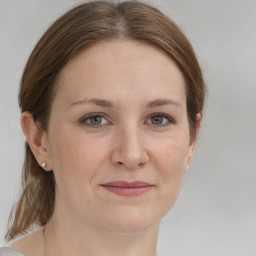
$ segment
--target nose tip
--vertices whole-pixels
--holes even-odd
[[[127,170],[128,169],[129,170],[136,169],[144,167],[145,163],[144,165],[144,161],[139,163],[138,165],[136,161],[132,164],[130,160],[128,164],[128,161],[125,162],[117,162],[116,164],[119,166],[125,166]]]
[[[112,152],[111,159],[112,163],[117,166],[120,167],[124,167],[129,170],[137,169],[140,168],[144,167],[149,160],[149,156],[146,149],[142,138],[139,134],[133,133],[132,135],[131,131],[127,136],[123,136],[119,139],[117,141]]]

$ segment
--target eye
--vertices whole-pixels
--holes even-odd
[[[91,114],[86,116],[82,118],[80,122],[81,122],[81,123],[94,128],[98,128],[102,126],[107,125],[109,123],[105,117],[101,114],[95,113],[96,114]]]
[[[147,121],[150,125],[157,126],[164,126],[168,125],[172,123],[174,124],[175,122],[172,117],[169,116],[161,113],[158,113],[151,115],[149,119]]]

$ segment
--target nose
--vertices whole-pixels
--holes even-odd
[[[123,167],[129,170],[137,169],[143,167],[149,160],[149,156],[147,151],[143,142],[143,137],[141,133],[140,133],[138,129],[127,129],[124,131],[120,132],[118,136],[115,137],[115,142],[113,143],[114,147],[111,153],[111,162],[116,166]]]

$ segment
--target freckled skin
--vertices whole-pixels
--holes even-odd
[[[46,140],[49,152],[48,165],[53,169],[56,180],[56,203],[53,218],[61,220],[65,219],[99,229],[122,233],[139,231],[158,224],[160,220],[171,208],[178,195],[186,167],[192,159],[194,144],[190,142],[186,105],[185,84],[182,74],[176,65],[169,56],[157,49],[139,42],[129,42],[111,41],[101,43],[85,50],[71,60],[60,73],[60,81],[56,97],[53,103]],[[119,180],[128,181],[143,181],[155,185],[152,189],[143,195],[132,197],[123,197],[106,190],[100,185],[105,183]],[[157,127],[152,125],[150,117],[153,113],[163,113],[173,118],[176,122]],[[93,127],[81,119],[87,115],[96,112],[104,115],[104,126],[97,128]],[[104,107],[93,104],[71,104],[84,99],[98,98],[110,101],[116,105],[112,108]],[[145,107],[148,102],[164,98],[178,102],[180,106],[170,104],[149,108]]]

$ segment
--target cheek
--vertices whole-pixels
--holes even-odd
[[[162,171],[161,172],[161,173],[164,179],[170,176],[177,176],[182,175],[180,174],[184,172],[186,166],[189,150],[189,139],[181,136],[179,137],[177,134],[176,138],[168,138],[164,139],[157,144],[155,143],[154,151],[151,155],[155,154],[155,164],[158,165],[157,169]]]
[[[92,179],[106,157],[105,145],[87,135],[86,137],[82,132],[77,132],[73,129],[62,129],[57,133],[53,132],[54,135],[51,139],[51,154],[53,169],[55,175],[57,188],[64,191],[65,189],[69,188],[73,190],[73,192],[78,191],[77,188],[80,190],[86,190]]]
[[[177,198],[182,184],[186,166],[188,154],[188,145],[187,140],[170,140],[170,142],[165,141],[159,149],[154,152],[157,152],[157,155],[155,155],[155,167],[158,171],[160,175],[159,190],[160,190],[158,203],[162,202],[164,206],[164,210],[163,214],[167,212],[170,209]]]

